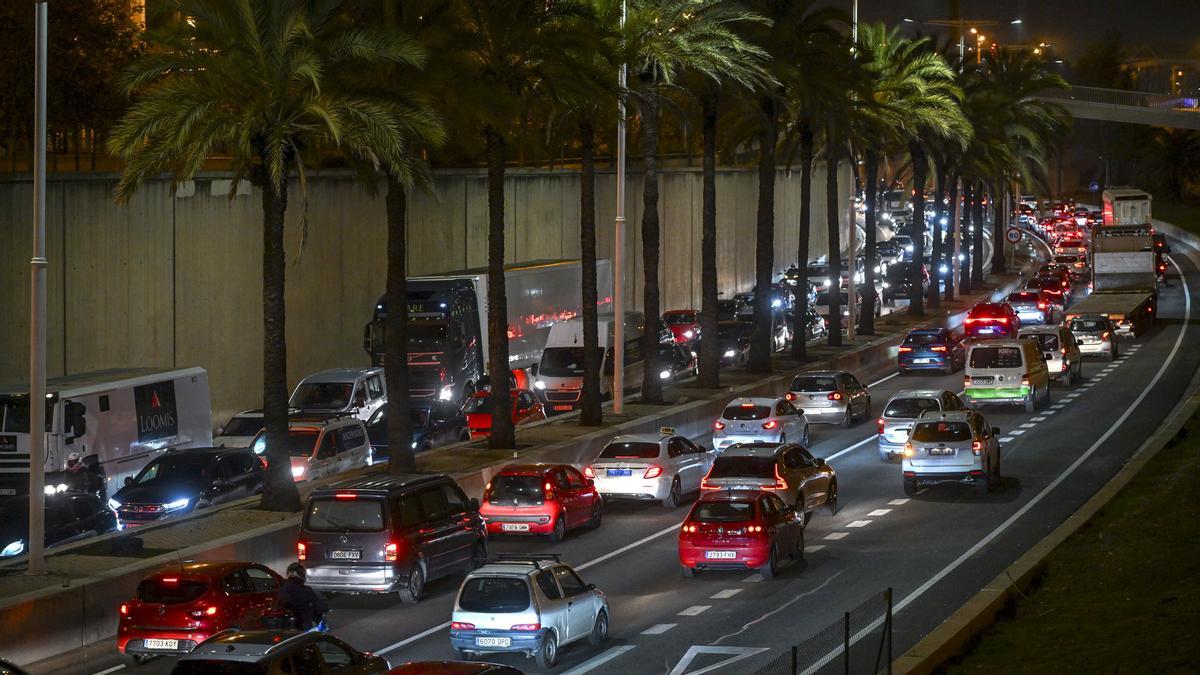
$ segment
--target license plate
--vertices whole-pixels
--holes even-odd
[[[632,475],[632,469],[607,469],[607,476],[612,477],[628,477]]]
[[[736,559],[736,551],[706,551],[705,555],[706,559]]]
[[[476,637],[475,642],[476,646],[489,647],[507,647],[511,646],[511,638],[505,637]]]
[[[175,639],[144,639],[144,647],[147,649],[172,650],[177,650],[179,646],[179,641]]]
[[[508,532],[526,532],[530,530],[530,525],[527,523],[504,523],[500,526],[502,530]]]
[[[360,558],[361,552],[357,550],[332,550],[329,555],[330,559],[345,559],[356,560]]]
[[[568,411],[572,410],[572,405],[555,405],[551,408],[556,411]]]
[[[920,364],[927,364],[932,362],[932,358],[916,358],[913,363]]]
[[[952,448],[931,448],[928,452],[929,455],[934,456],[938,456],[953,455],[956,451]]]

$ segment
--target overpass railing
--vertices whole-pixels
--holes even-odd
[[[1098,103],[1165,110],[1200,112],[1200,98],[1175,95],[1159,94],[1126,90],[1118,90],[1094,87],[1074,86],[1065,90],[1050,90],[1039,93],[1039,98],[1071,100],[1092,103]]]

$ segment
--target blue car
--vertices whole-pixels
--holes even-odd
[[[948,329],[914,329],[909,331],[898,350],[898,366],[901,374],[916,370],[934,370],[946,373],[950,373],[964,366],[966,351],[963,342]]]

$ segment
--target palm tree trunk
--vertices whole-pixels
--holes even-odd
[[[921,266],[924,260],[925,236],[926,231],[925,214],[925,186],[927,169],[926,154],[923,145],[916,141],[909,143],[909,152],[912,164],[914,183],[912,202],[913,212],[913,260],[915,264],[911,266],[909,316],[924,317],[924,294],[922,290],[923,278]]]
[[[291,462],[288,450],[288,399],[286,357],[285,302],[285,274],[284,227],[287,204],[287,180],[277,190],[268,177],[261,181],[263,196],[263,309],[264,335],[263,414],[266,436],[267,478],[261,498],[261,508],[273,511],[296,511],[300,509],[299,495],[291,471]]]
[[[389,175],[385,203],[387,223],[387,264],[386,295],[388,302],[385,324],[385,349],[384,368],[389,412],[386,416],[389,464],[388,471],[395,474],[412,473],[416,469],[411,437],[409,409],[409,385],[407,358],[407,333],[408,311],[406,280],[406,226],[407,194],[404,185],[394,176]]]
[[[828,346],[842,346],[841,262],[839,213],[841,201],[839,193],[837,172],[840,159],[835,144],[831,143],[827,145],[826,174],[826,215],[828,239],[828,263],[830,271],[830,278],[828,319],[829,325]],[[852,282],[848,286],[848,292],[853,292],[854,286]]]
[[[644,369],[642,400],[648,403],[662,403],[662,390],[657,363],[660,323],[660,290],[659,286],[660,236],[658,212],[659,193],[657,173],[658,125],[658,94],[651,85],[639,100],[642,116],[643,136],[645,145],[643,150],[644,180],[642,231],[644,283],[643,296],[643,307],[645,322],[642,350]]]
[[[940,307],[940,292],[939,281],[941,277],[940,269],[944,263],[945,252],[943,220],[946,216],[946,204],[945,200],[947,172],[944,162],[935,159],[935,194],[934,230],[931,261],[931,283],[927,296],[927,306],[931,309],[936,309]]]
[[[814,161],[814,133],[810,120],[804,119],[800,121],[799,138],[800,170],[801,175],[797,257],[797,263],[802,271],[802,278],[807,280],[811,230],[812,172]],[[794,319],[792,357],[797,361],[805,359],[808,335],[807,330],[808,291],[807,281],[801,281],[798,287],[796,303],[793,313]]]
[[[582,314],[584,338],[584,375],[581,396],[580,425],[585,426],[598,426],[602,424],[602,414],[600,384],[601,357],[598,333],[597,300],[597,266],[594,179],[594,147],[595,135],[591,118],[584,115],[578,122],[581,149],[580,230],[582,280]]]
[[[720,356],[718,339],[717,310],[718,302],[715,168],[716,160],[716,135],[718,119],[718,100],[716,94],[707,94],[702,99],[702,128],[703,146],[702,169],[702,236],[701,257],[702,277],[701,281],[702,301],[700,320],[699,386],[707,388],[718,388],[720,384],[719,376]]]
[[[970,258],[974,258],[973,241],[970,229],[975,225],[972,221],[973,213],[973,201],[975,197],[975,186],[974,181],[964,179],[963,188],[962,220],[960,224],[961,232],[961,250],[969,254]],[[970,263],[964,268],[960,268],[960,284],[962,293],[970,293],[973,289]]]
[[[944,256],[947,262],[948,271],[945,284],[944,299],[948,302],[953,300],[955,289],[955,281],[953,273],[954,265],[954,250],[952,242],[948,242]],[[950,196],[948,210],[951,220],[957,208],[959,197],[958,176],[952,174],[948,179],[948,187]],[[958,222],[957,226],[960,230],[959,236],[961,237],[962,222]]]
[[[1002,179],[995,182],[998,187],[998,199],[993,202],[993,225],[992,232],[993,252],[990,271],[994,274],[1002,274],[1006,272],[1006,252],[1007,242],[1005,238],[1005,232],[1007,225],[1008,214],[1010,214],[1007,182]]]
[[[770,291],[774,262],[774,194],[778,115],[775,99],[763,96],[760,100],[760,155],[758,169],[759,182],[756,227],[754,319],[747,370],[752,372],[767,373],[771,370],[771,336],[772,313]]]
[[[491,448],[515,448],[515,437],[512,419],[512,405],[509,382],[508,323],[504,268],[505,256],[504,189],[506,154],[505,140],[500,131],[489,125],[484,130],[488,169],[488,284],[487,297],[489,366],[488,370],[491,394],[492,420],[489,442]]]
[[[973,203],[973,222],[975,226],[975,232],[972,240],[973,250],[971,270],[972,274],[972,286],[980,290],[983,286],[983,236],[984,222],[983,211],[984,185],[981,181],[977,181]],[[993,242],[993,249],[997,244]]]
[[[877,248],[877,232],[876,215],[879,157],[874,149],[867,149],[865,153],[865,177],[864,186],[866,211],[865,216],[865,244],[864,285],[866,290],[860,308],[859,332],[864,335],[875,335],[875,317],[874,310],[876,294],[875,286],[876,278],[873,261],[875,260]]]

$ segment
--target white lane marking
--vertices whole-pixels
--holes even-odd
[[[646,635],[657,635],[665,633],[673,628],[678,624],[656,624],[642,631],[641,634]]]
[[[878,438],[878,434],[874,434],[824,459],[828,462],[835,459],[860,447],[869,442]]]
[[[1057,410],[1047,409],[1042,412],[1040,417],[1036,418],[1033,418],[1033,421],[1038,421],[1043,420],[1048,417],[1051,416],[1057,412]]]
[[[1171,260],[1180,276],[1184,288],[1185,314],[1178,336],[1170,352],[1153,378],[1133,402],[1095,442],[1057,477],[1002,523],[978,541],[948,565],[944,567],[894,606],[893,614],[904,609],[998,537],[1071,475],[1099,449],[1136,410],[1172,364],[1182,344],[1190,318],[1192,305],[1189,287],[1177,264]],[[842,653],[844,647],[838,646],[802,673],[806,675],[816,672]],[[883,624],[885,617],[881,616],[851,637],[850,644],[854,644]]]
[[[877,517],[886,515],[892,511],[892,509],[875,509],[866,515],[873,517]]]
[[[1077,398],[1081,394],[1078,392],[1073,392],[1073,393],[1065,395],[1063,399],[1071,400]],[[1080,386],[1089,386],[1087,383]]]
[[[1057,410],[1065,407],[1068,404],[1065,402],[1060,402],[1051,406],[1050,410]]]
[[[905,504],[911,500],[908,498],[897,498],[899,499],[894,499],[888,502],[889,505],[897,506]]]
[[[743,590],[739,588],[735,588],[731,589],[724,589],[710,596],[710,599],[728,599],[741,592]]]
[[[743,579],[743,583],[758,583],[762,581],[762,577],[757,573],[755,573]]]
[[[839,540],[845,538],[850,533],[844,532],[832,532],[824,537],[825,540]]]
[[[1035,428],[1036,424],[1032,422],[1028,422],[1020,425],[1020,428],[1026,429],[1030,429]]]
[[[1011,431],[1010,430],[1010,434],[1014,436],[1021,435],[1027,432],[1023,429],[1016,429]]]
[[[716,654],[728,656],[722,660],[703,668],[689,672],[688,675],[700,675],[718,670],[744,659],[769,650],[767,647],[727,647],[691,646],[675,667],[667,675],[683,675],[696,657],[700,654]]]
[[[1014,437],[1010,436],[1007,436],[1000,438],[1000,442],[1005,443],[1010,442],[1014,440]]]
[[[867,385],[869,389],[869,387],[873,387],[877,385],[887,381],[898,376],[900,372],[895,372]]]
[[[761,616],[745,624],[737,631],[733,633],[720,636],[709,644],[714,646],[726,639],[735,637],[745,632],[755,625],[784,610],[791,604],[798,601],[807,596],[814,595],[831,583],[845,571],[840,570],[815,587],[794,597],[787,602],[775,608]]]
[[[711,608],[709,605],[696,605],[683,610],[678,613],[679,616],[696,616]]]
[[[1041,415],[1031,418],[1030,422],[1038,422],[1046,420],[1046,415],[1051,413],[1045,412],[1044,411]]]
[[[873,521],[870,520],[856,520],[847,524],[846,527],[855,528],[859,528],[864,527],[868,525]]]
[[[817,544],[815,545],[811,545],[805,546],[804,551],[806,553],[811,553],[819,551],[825,549],[825,545]]]
[[[122,669],[127,666],[124,664],[119,664],[119,665],[111,667],[101,671],[95,673],[92,675],[107,675],[108,673],[112,673]]]
[[[611,648],[592,658],[573,669],[566,671],[562,675],[583,675],[616,658],[636,648],[636,645],[624,645]]]

